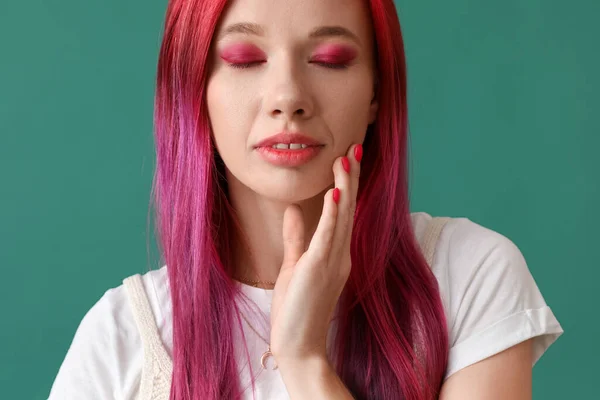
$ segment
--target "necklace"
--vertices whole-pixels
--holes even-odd
[[[263,369],[267,369],[266,365],[266,361],[269,357],[273,357],[273,355],[270,349],[270,343],[261,335],[257,331],[250,323],[243,314],[243,313],[240,312],[240,314],[245,321],[248,325],[259,337],[262,340],[268,345],[268,349],[262,354],[260,361],[261,365]],[[274,363],[274,367],[271,369],[276,370],[278,367],[275,360]]]

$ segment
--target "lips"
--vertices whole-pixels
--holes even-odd
[[[303,134],[296,132],[281,132],[260,142],[255,146],[255,150],[264,160],[273,165],[280,167],[298,167],[307,163],[318,155],[324,146],[322,143]]]
[[[306,148],[296,149],[284,149],[274,148],[270,146],[265,146],[263,147],[259,147],[255,150],[262,158],[262,159],[275,166],[282,167],[298,167],[303,165],[318,156],[324,146],[307,146]]]
[[[295,144],[304,145],[310,147],[322,146],[322,143],[303,134],[296,132],[297,133],[287,132],[282,132],[263,140],[256,145],[255,148],[270,147],[279,144],[285,144],[289,146],[291,144]]]

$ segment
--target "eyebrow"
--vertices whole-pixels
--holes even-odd
[[[348,29],[341,26],[322,26],[316,28],[309,33],[309,38],[314,39],[329,37],[341,37],[349,39],[355,42],[359,45],[361,44],[360,39],[352,32]],[[246,22],[231,24],[222,30],[217,39],[220,40],[230,34],[238,33],[240,34],[249,35],[264,36],[265,32],[262,26],[258,24]]]

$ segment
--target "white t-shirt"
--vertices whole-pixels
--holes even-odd
[[[533,365],[549,347],[563,332],[561,326],[544,300],[532,276],[520,251],[511,240],[466,218],[453,218],[447,223],[437,242],[432,269],[437,278],[448,322],[450,350],[446,378],[459,370],[533,337]],[[50,400],[93,399],[135,399],[139,387],[144,355],[140,336],[131,311],[124,285],[108,290],[87,313],[80,324],[52,387]],[[172,314],[166,266],[143,274],[142,279],[164,346],[172,357]],[[260,370],[260,358],[267,346],[244,322],[244,330],[254,372],[260,372],[256,380],[256,399],[290,399],[278,370]],[[237,283],[268,317],[273,291]],[[419,238],[432,216],[422,212],[411,214],[414,229]],[[247,366],[239,371],[242,382],[249,383],[249,370]],[[245,393],[245,399],[253,399],[250,386]],[[236,350],[236,356],[240,358],[244,352]],[[243,343],[237,343],[236,347],[241,350]],[[263,332],[263,337],[268,338],[268,332]],[[245,364],[245,357],[238,364]]]

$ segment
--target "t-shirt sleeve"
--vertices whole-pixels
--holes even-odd
[[[529,269],[521,251],[511,240],[499,233],[486,228],[465,218],[454,218],[446,227],[440,237],[438,252],[443,255],[437,264],[446,266],[437,273],[443,275],[441,291],[447,314],[450,343],[450,348],[446,379],[459,370],[534,337],[532,367],[547,349],[563,332],[562,328],[544,299]]]
[[[143,358],[143,350],[127,300],[123,285],[107,291],[86,314],[80,323],[50,391],[49,400],[109,400],[134,398],[139,384]]]

